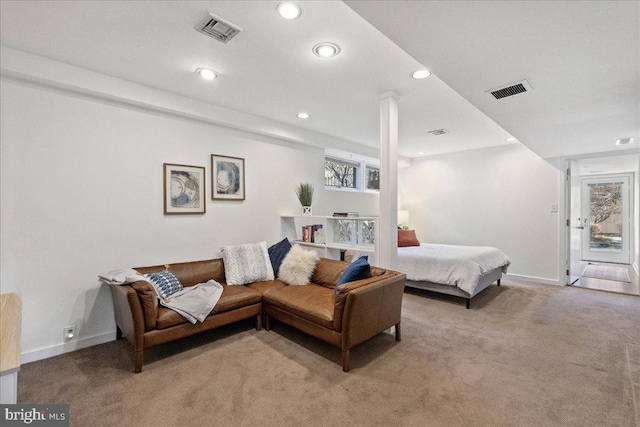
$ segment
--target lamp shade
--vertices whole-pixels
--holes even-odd
[[[397,220],[399,224],[407,224],[409,221],[409,211],[407,210],[398,210],[397,215]]]

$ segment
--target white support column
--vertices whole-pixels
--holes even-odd
[[[397,176],[398,172],[397,159],[398,133],[398,104],[399,96],[393,92],[388,92],[379,96],[380,104],[380,188],[379,209],[380,219],[379,223],[377,264],[384,268],[392,268],[396,267],[397,253]]]

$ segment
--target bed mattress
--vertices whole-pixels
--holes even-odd
[[[398,248],[398,263],[397,270],[407,274],[407,280],[416,281],[425,281],[445,285],[454,286],[471,295],[475,294],[480,278],[496,269],[500,269],[502,273],[506,273],[510,262],[504,253],[498,249],[493,247],[465,246],[433,244],[423,243],[419,246]]]

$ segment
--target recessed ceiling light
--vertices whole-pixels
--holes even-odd
[[[307,113],[303,112],[297,114],[297,117],[301,119],[306,119],[310,117],[311,116]]]
[[[423,155],[426,153],[422,152],[419,152],[415,154],[419,155]]]
[[[276,6],[276,10],[279,15],[284,18],[290,20],[298,18],[302,13],[302,9],[298,4],[291,2],[281,2]]]
[[[337,44],[328,42],[324,42],[315,45],[312,50],[314,54],[318,56],[323,58],[327,58],[335,56],[340,52],[340,48]]]
[[[425,69],[420,70],[416,71],[411,76],[415,79],[424,79],[430,76],[431,74],[431,72]]]
[[[509,142],[513,142],[517,141],[517,139],[513,137],[509,137],[511,138],[508,138],[504,141]]]
[[[217,75],[213,70],[205,68],[199,68],[195,71],[200,74],[201,77],[207,80],[211,80],[216,79]]]
[[[634,138],[632,137],[628,138],[617,139],[615,145],[626,145],[630,144],[634,142]]]

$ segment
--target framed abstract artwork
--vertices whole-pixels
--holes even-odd
[[[244,159],[235,157],[224,156],[213,154],[211,155],[212,181],[212,200],[245,200],[245,176]]]
[[[205,167],[164,163],[164,214],[202,214],[206,212],[205,193]]]

